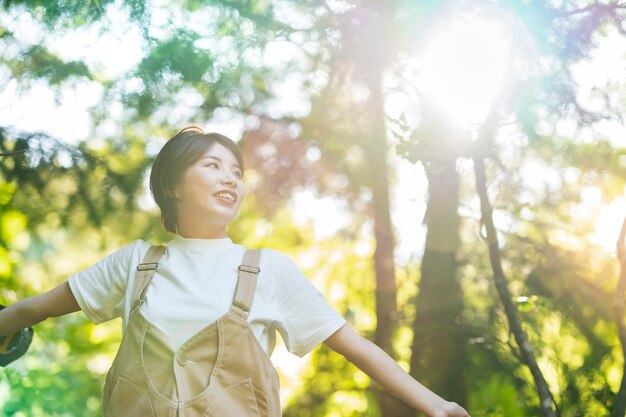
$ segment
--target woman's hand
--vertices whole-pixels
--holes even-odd
[[[442,409],[436,411],[429,417],[470,417],[466,410],[457,404],[453,402],[447,402]]]

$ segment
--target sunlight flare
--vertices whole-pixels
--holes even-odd
[[[596,218],[595,225],[595,233],[591,237],[592,241],[602,246],[606,251],[611,252],[616,250],[616,246],[626,211],[626,199],[623,197],[618,197],[610,203],[602,206]]]
[[[429,32],[426,41],[420,48],[406,75],[407,79],[416,87],[423,100],[443,111],[447,116],[465,126],[482,122],[495,98],[502,89],[507,79],[507,66],[511,53],[512,37],[501,19],[479,14],[462,14],[443,19],[436,23]]]

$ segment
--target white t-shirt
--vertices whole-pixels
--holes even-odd
[[[245,247],[234,243],[228,238],[218,239],[189,239],[178,236],[169,243],[146,293],[146,299],[140,308],[143,316],[170,336],[173,350],[178,348],[191,336],[226,313],[232,304],[237,280],[237,269],[242,260]],[[290,258],[275,251],[264,248],[261,257],[255,295],[248,318],[249,326],[267,353],[271,354],[276,342],[275,329],[280,333],[289,351],[299,356],[305,355],[346,323],[345,319],[329,305],[324,297],[308,280]],[[69,277],[69,285],[81,309],[91,321],[97,324],[121,316],[125,330],[131,308],[131,295],[136,275],[136,267],[143,259],[150,246],[149,242],[137,241],[109,255],[94,265]]]

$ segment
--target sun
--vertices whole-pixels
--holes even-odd
[[[622,195],[608,204],[604,204],[599,211],[595,221],[595,232],[591,237],[592,242],[599,244],[602,248],[608,252],[615,252],[616,246],[626,211],[626,200]]]
[[[495,98],[511,80],[510,74],[507,70],[514,41],[511,25],[506,23],[501,15],[487,10],[474,10],[470,12],[457,11],[440,15],[427,24],[417,38],[414,55],[408,60],[403,76],[415,90],[420,102],[427,102],[441,111],[449,118],[463,126],[475,125],[483,122]]]

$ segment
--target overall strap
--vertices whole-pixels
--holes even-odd
[[[144,299],[147,288],[159,265],[158,262],[166,250],[165,246],[152,245],[147,252],[142,262],[137,267],[137,274],[131,300],[131,305],[133,309],[139,305]]]
[[[249,312],[254,296],[258,274],[260,271],[259,265],[261,253],[261,250],[246,249],[242,262],[238,269],[238,279],[233,304],[246,312]]]

